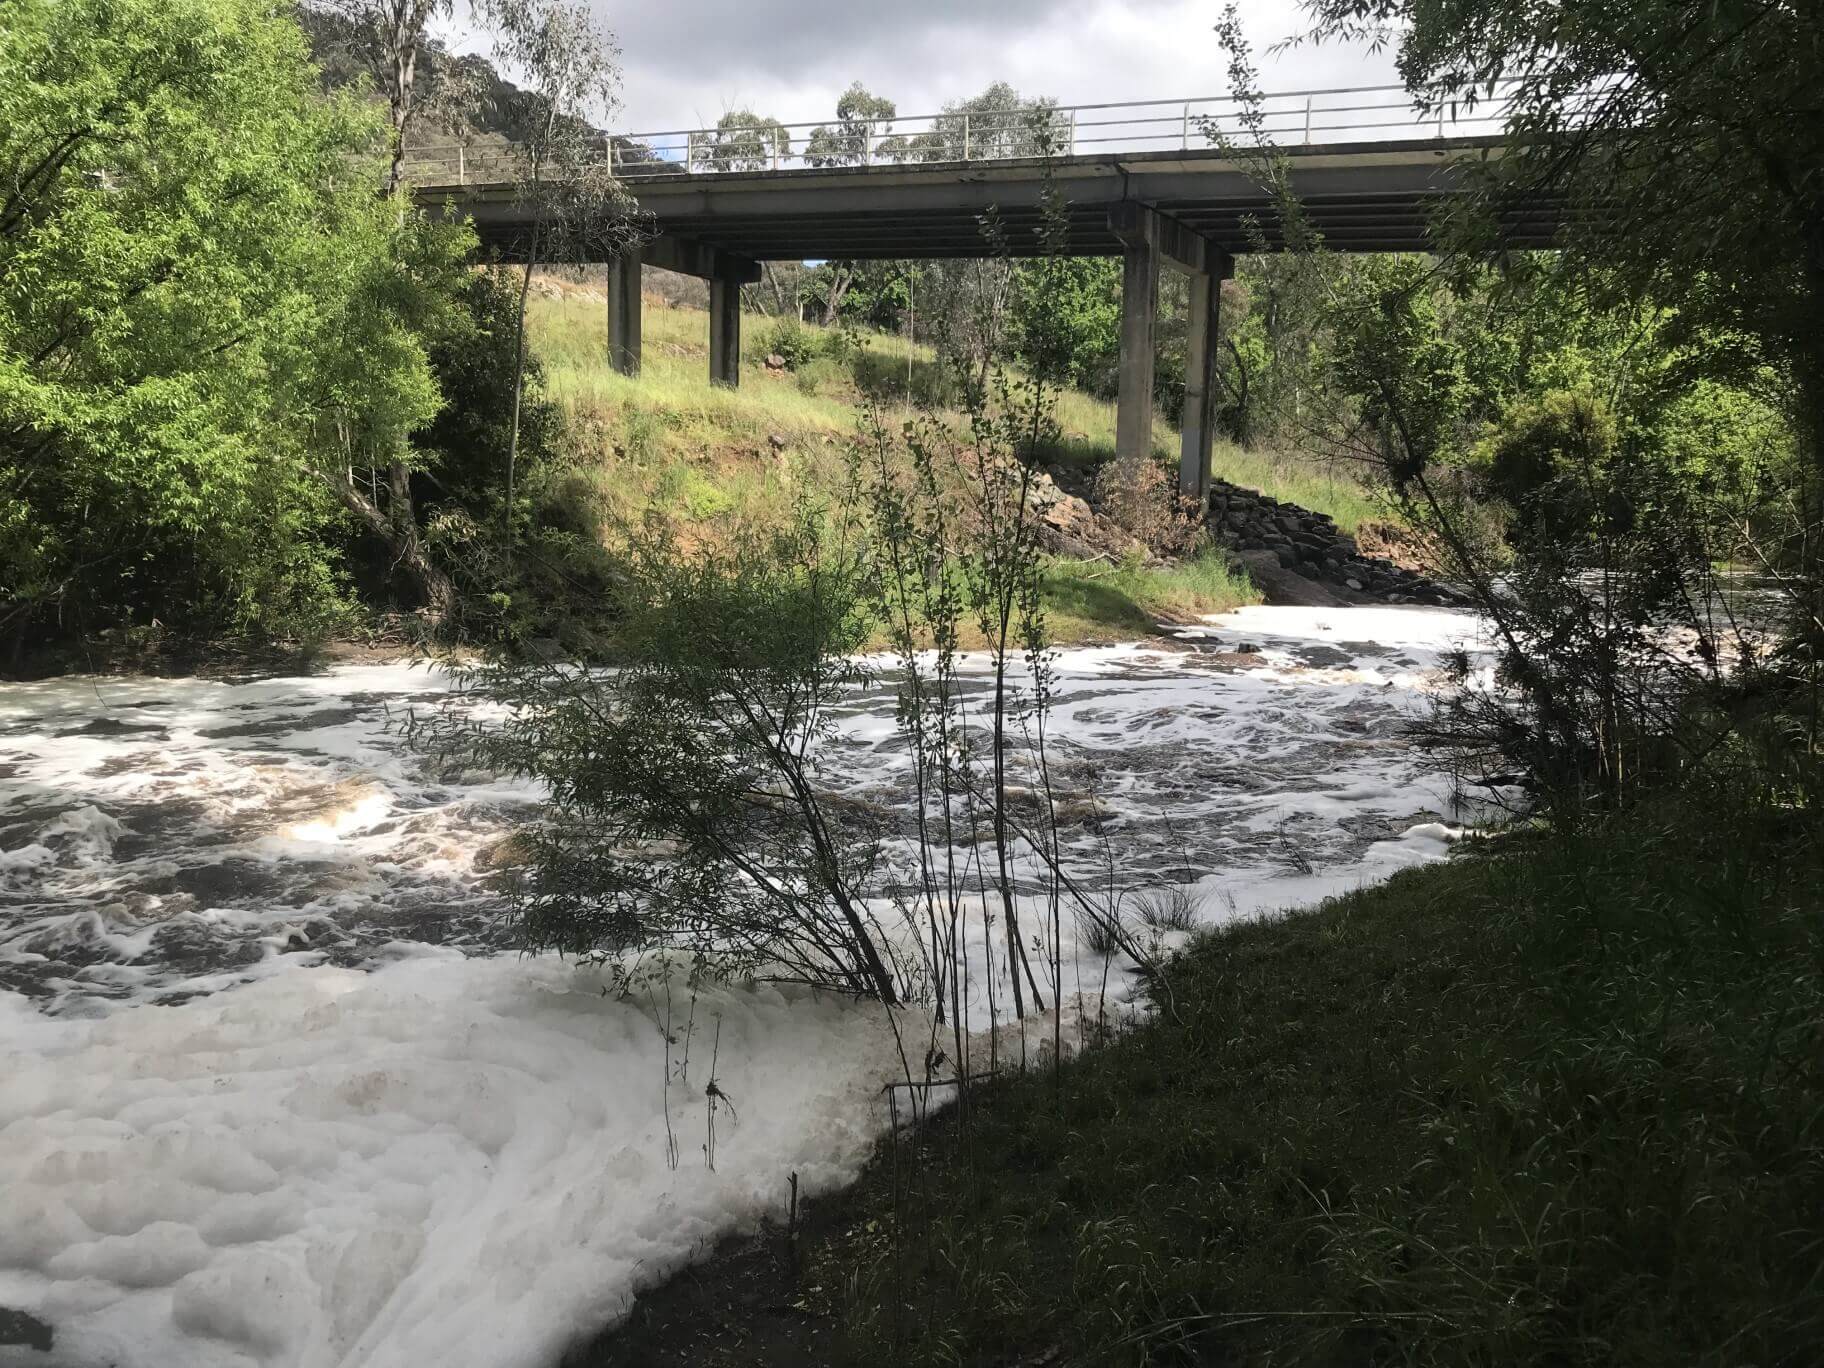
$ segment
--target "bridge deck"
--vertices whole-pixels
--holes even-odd
[[[639,175],[626,181],[658,236],[750,260],[965,257],[986,255],[979,217],[993,205],[1007,229],[1007,248],[1014,254],[1036,254],[1041,201],[1047,186],[1056,185],[1070,220],[1068,251],[1082,255],[1117,255],[1123,248],[1107,219],[1110,208],[1124,202],[1146,204],[1233,254],[1254,250],[1245,220],[1254,215],[1275,247],[1272,202],[1243,163],[1217,149],[961,163]],[[1362,252],[1425,250],[1429,217],[1439,198],[1463,192],[1463,160],[1499,156],[1499,138],[1441,138],[1430,141],[1281,148],[1309,216],[1333,248]],[[468,185],[424,186],[420,198],[471,218],[485,244],[511,253],[528,222],[512,186]],[[1516,205],[1503,226],[1515,247],[1548,246],[1558,225],[1559,204]]]

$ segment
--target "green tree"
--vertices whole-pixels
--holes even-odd
[[[420,52],[425,46],[427,25],[433,17],[447,17],[451,12],[451,0],[304,0],[307,7],[339,18],[345,23],[355,54],[371,71],[377,90],[387,105],[392,137],[386,184],[388,195],[398,195],[403,188],[407,140],[423,104],[419,65]],[[450,67],[429,63],[433,89],[449,85]]]
[[[632,202],[624,195],[601,154],[599,137],[585,121],[587,114],[612,107],[618,85],[617,50],[588,7],[568,0],[490,0],[488,11],[497,26],[496,52],[508,66],[523,73],[528,84],[517,93],[525,138],[514,145],[518,197],[532,213],[521,255],[523,265],[516,322],[512,409],[505,473],[504,537],[509,548],[517,531],[516,481],[528,361],[526,318],[532,275],[545,259],[604,259],[635,240]]]
[[[931,130],[906,140],[905,157],[919,161],[969,160],[1052,155],[1067,149],[1072,130],[1057,111],[1057,101],[1050,97],[1026,97],[1007,82],[996,81],[975,97],[945,105],[945,112],[937,117]]]
[[[1563,244],[1618,298],[1650,297],[1719,328],[1761,338],[1771,356],[1792,367],[1805,400],[1805,425],[1814,460],[1824,462],[1824,331],[1816,323],[1824,304],[1824,102],[1817,97],[1824,56],[1824,7],[1785,0],[1629,0],[1305,0],[1318,37],[1365,34],[1396,45],[1407,87],[1433,105],[1478,101],[1494,81],[1512,77],[1509,153],[1488,163],[1484,208],[1535,195],[1563,196],[1572,210]]]
[[[714,132],[696,139],[690,151],[690,163],[693,169],[723,171],[752,171],[770,169],[792,154],[792,139],[784,124],[774,118],[743,109],[727,113],[719,118]]]
[[[870,160],[877,153],[885,159],[895,158],[904,140],[888,136],[897,111],[893,101],[869,93],[859,82],[854,82],[839,99],[836,108],[836,124],[815,127],[807,141],[804,158],[810,165],[820,167],[854,165]],[[877,149],[875,139],[881,140]]]
[[[1113,258],[1068,257],[1025,260],[1015,264],[1010,329],[1012,347],[1020,362],[1055,379],[1058,383],[1106,393],[1119,355],[1121,263]]]
[[[436,291],[460,262],[462,235],[402,220],[375,192],[385,151],[383,123],[352,101],[320,96],[298,25],[260,0],[16,0],[0,30],[0,608],[11,631],[48,617],[70,628],[138,614],[275,626],[334,609],[336,578],[322,540],[336,503],[380,514],[375,531],[399,534],[371,480],[361,483],[439,404],[420,338],[385,301],[409,300],[421,317],[437,312]],[[433,568],[400,547],[431,600],[441,591]]]

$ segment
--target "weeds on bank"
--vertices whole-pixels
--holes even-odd
[[[1560,1364],[1809,1363],[1824,1329],[1824,1166],[1818,1139],[1824,1116],[1824,871],[1816,815],[1720,794],[1703,803],[1675,802],[1553,844],[1529,841],[1419,872],[1278,922],[1242,925],[1199,940],[1174,971],[1172,1012],[1069,1064],[1065,1087],[1013,1080],[978,1098],[966,1136],[938,1121],[924,1135],[925,1205],[891,1204],[879,1174],[869,1177],[868,1207],[893,1216],[896,1250],[856,1261],[841,1301],[854,1360],[890,1355],[904,1363],[1556,1363]]]

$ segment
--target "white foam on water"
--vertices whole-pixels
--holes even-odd
[[[0,1302],[52,1324],[58,1364],[542,1364],[623,1311],[631,1294],[783,1200],[791,1170],[811,1189],[848,1180],[882,1126],[879,1085],[902,1070],[881,1014],[797,992],[718,990],[698,1002],[690,1079],[663,1090],[664,1051],[650,1005],[602,995],[603,975],[513,955],[488,852],[540,798],[533,786],[451,771],[409,749],[393,725],[401,708],[442,704],[448,677],[400,663],[268,681],[74,680],[0,688],[0,989],[0,1192]],[[1415,758],[1403,726],[1424,707],[1451,652],[1483,649],[1463,614],[1417,609],[1247,609],[1181,633],[1182,642],[1060,651],[1048,735],[1069,863],[1100,870],[1112,855],[1136,892],[1180,884],[1203,925],[1302,904],[1444,854],[1466,815]],[[842,707],[825,777],[844,796],[904,819],[909,764],[886,677]],[[1005,1028],[1009,984],[972,919],[972,1025]],[[715,1173],[703,1161],[710,1019],[723,1031],[715,1075],[739,1110],[720,1122]],[[1067,924],[1060,940],[1065,992],[1094,988],[1110,970]],[[996,1017],[987,1017],[984,963],[995,963]],[[965,662],[978,701],[986,663]],[[667,1115],[682,1162],[667,1164]]]
[[[447,950],[368,972],[309,968],[172,1007],[120,1011],[100,1020],[41,1018],[11,997],[0,1020],[6,1088],[0,1100],[0,1183],[9,1208],[0,1229],[0,1306],[26,1309],[55,1327],[58,1364],[213,1365],[544,1365],[724,1233],[780,1206],[791,1172],[809,1194],[852,1180],[881,1125],[879,1083],[898,1063],[881,1013],[801,992],[718,990],[696,1003],[691,1078],[663,1085],[666,1055],[653,1018],[637,1004],[604,997],[602,974],[509,957],[467,959]],[[734,1105],[718,1115],[713,1171],[708,1167],[705,1087],[713,1075]],[[0,1349],[0,1362],[43,1362],[29,1351]],[[667,1113],[680,1158],[667,1164]]]

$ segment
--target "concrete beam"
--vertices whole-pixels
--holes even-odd
[[[727,281],[738,285],[756,283],[761,277],[761,269],[757,262],[691,240],[662,235],[643,242],[640,250],[646,264],[714,281]]]
[[[1216,269],[1191,274],[1186,358],[1185,389],[1181,421],[1181,457],[1179,481],[1180,491],[1206,505],[1211,484],[1211,459],[1219,406],[1218,345],[1222,282],[1233,274],[1233,259],[1218,250],[1210,265]]]
[[[732,280],[711,279],[710,284],[710,377],[712,384],[735,388],[739,383],[740,339],[740,285]]]
[[[1254,235],[1243,226],[1253,216],[1276,249],[1274,204],[1248,167],[1216,148],[954,165],[906,164],[741,173],[690,174],[679,171],[632,177],[626,182],[656,234],[651,262],[709,277],[734,272],[751,280],[754,261],[846,257],[969,257],[983,254],[978,220],[991,205],[999,212],[1014,254],[1044,251],[1038,228],[1049,195],[1061,190],[1071,219],[1068,251],[1082,255],[1118,255],[1126,245],[1110,229],[1109,212],[1127,203],[1152,207],[1193,234],[1238,253],[1254,250]],[[1282,148],[1307,214],[1334,249],[1356,251],[1429,251],[1435,204],[1473,184],[1459,162],[1502,155],[1501,140],[1441,138],[1418,143],[1350,144]],[[432,214],[471,219],[483,245],[509,261],[524,250],[531,214],[513,185],[470,185],[423,187],[416,194]],[[1548,247],[1569,209],[1558,196],[1541,195],[1502,210],[1503,239],[1513,247]],[[1194,270],[1196,245],[1175,245],[1169,230],[1159,234],[1162,251],[1184,251]]]
[[[636,378],[640,372],[642,320],[641,257],[638,247],[616,255],[607,263],[607,333],[610,364],[618,373]]]
[[[1228,256],[1222,249],[1177,220],[1161,213],[1150,206],[1132,201],[1125,201],[1110,207],[1108,217],[1110,229],[1126,248],[1140,242],[1150,243],[1164,257],[1190,274],[1208,274],[1220,267],[1220,261]]]
[[[1123,259],[1122,313],[1118,366],[1116,457],[1150,457],[1152,445],[1159,253],[1154,242],[1144,234],[1126,244]]]

